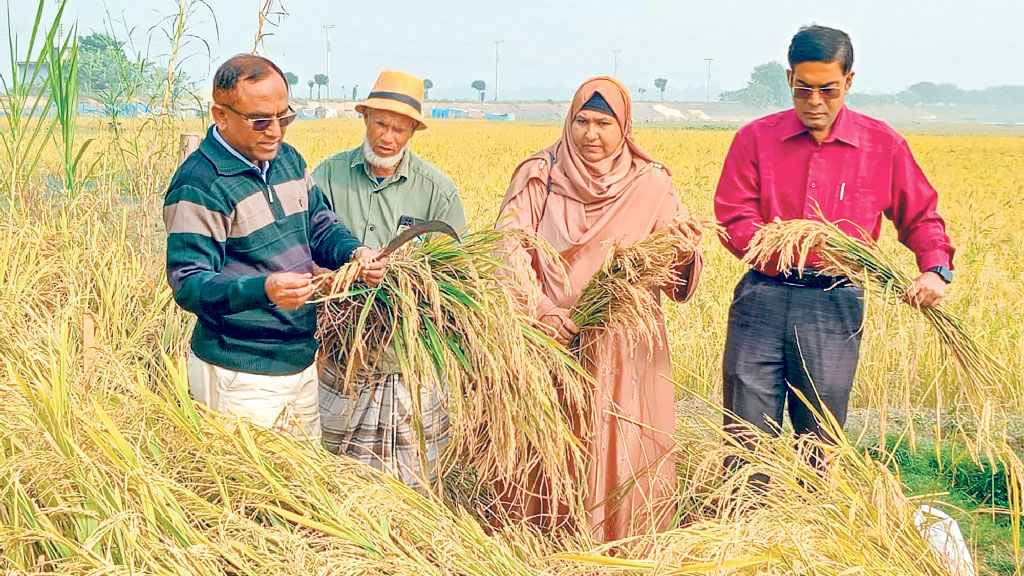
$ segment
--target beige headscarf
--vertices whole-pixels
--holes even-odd
[[[547,150],[553,152],[557,169],[552,172],[552,191],[586,204],[603,203],[616,200],[640,179],[646,173],[652,158],[635,143],[632,131],[632,103],[628,90],[619,80],[606,76],[589,79],[576,91],[564,124],[562,138]],[[585,160],[572,140],[571,129],[575,117],[595,93],[600,93],[611,108],[622,131],[623,138],[617,150],[607,158],[595,163]]]
[[[537,312],[540,317],[553,306],[568,307],[574,302],[579,291],[602,264],[611,245],[609,241],[631,244],[666,226],[682,208],[671,181],[668,169],[657,164],[635,142],[632,131],[632,104],[628,89],[618,80],[604,75],[585,81],[575,94],[564,124],[562,136],[555,144],[530,157],[517,167],[501,207],[501,216],[515,219],[508,225],[532,229],[548,240],[562,255],[569,269],[570,285],[567,290],[553,264],[537,258],[532,262],[545,295],[553,301],[546,306],[542,301]],[[596,92],[600,93],[612,110],[624,136],[617,150],[607,158],[596,163],[585,160],[572,141],[571,130],[573,119]]]

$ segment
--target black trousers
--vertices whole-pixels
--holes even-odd
[[[812,411],[792,390],[799,390],[817,411],[827,408],[841,424],[845,422],[849,397],[858,362],[864,306],[862,290],[848,283],[835,285],[832,279],[804,280],[804,284],[796,284],[750,270],[736,287],[730,311],[723,367],[725,408],[735,416],[726,414],[725,428],[742,441],[749,425],[770,433],[777,433],[788,400],[790,420],[797,435],[813,433],[826,438]]]

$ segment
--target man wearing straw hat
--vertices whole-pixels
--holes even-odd
[[[937,193],[916,163],[905,140],[886,124],[846,108],[843,101],[853,82],[853,47],[846,32],[817,25],[801,28],[790,43],[788,78],[795,107],[752,122],[738,131],[726,159],[715,197],[716,215],[730,234],[721,240],[737,257],[744,257],[759,226],[777,219],[828,219],[853,236],[878,238],[883,215],[894,222],[900,241],[914,252],[921,272],[906,296],[916,306],[938,306],[952,277],[953,247],[937,210]],[[829,439],[815,415],[827,409],[842,426],[858,361],[863,312],[863,292],[843,278],[806,273],[801,276],[772,264],[750,270],[736,288],[729,318],[723,364],[725,423],[732,434],[747,443],[750,428],[777,433],[787,401],[794,430],[799,435],[812,434]],[[804,403],[796,392],[800,392],[811,406]]]
[[[213,123],[201,145],[177,170],[166,193],[163,211],[167,232],[167,279],[177,303],[197,316],[187,368],[191,396],[216,410],[242,416],[263,427],[278,425],[295,435],[316,441],[320,436],[316,370],[315,309],[304,305],[314,290],[312,275],[314,263],[334,269],[354,258],[363,259],[362,280],[375,285],[383,275],[384,263],[375,259],[376,252],[364,246],[338,220],[311,179],[301,155],[282,141],[287,127],[295,119],[284,74],[271,60],[243,53],[229,59],[217,69],[213,82]]]
[[[452,180],[408,149],[408,143],[415,133],[427,128],[422,112],[424,88],[422,79],[403,72],[386,70],[381,73],[367,99],[355,107],[364,118],[365,136],[361,145],[328,158],[313,173],[313,178],[334,206],[339,218],[365,245],[380,248],[403,228],[420,220],[442,220],[458,231],[466,227],[461,199]],[[387,471],[418,489],[435,480],[434,460],[447,444],[449,424],[442,385],[423,389],[419,396],[421,414],[412,414],[412,391],[403,380],[393,346],[386,349],[380,361],[347,385],[340,380],[344,369],[328,353],[320,356],[320,409],[325,443],[332,452],[348,455]]]

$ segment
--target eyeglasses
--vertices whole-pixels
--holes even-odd
[[[792,93],[794,98],[802,100],[809,100],[814,92],[818,92],[824,100],[834,100],[838,98],[842,95],[843,89],[840,87],[811,88],[807,87],[791,87]]]
[[[266,131],[274,121],[278,122],[280,128],[284,129],[294,121],[297,116],[297,112],[289,105],[287,113],[281,116],[268,118],[264,117],[254,117],[240,112],[236,110],[229,105],[223,103],[219,105],[233,112],[249,123],[253,131],[260,132]]]

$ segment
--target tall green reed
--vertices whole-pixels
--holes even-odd
[[[45,0],[39,0],[28,41],[23,52],[18,37],[14,32],[8,11],[9,65],[7,76],[0,75],[0,82],[6,97],[0,99],[4,129],[0,131],[3,153],[2,159],[5,178],[0,179],[0,192],[5,192],[11,205],[18,206],[30,191],[26,186],[36,174],[50,137],[57,125],[49,115],[53,99],[49,75],[41,70],[51,64],[50,59],[65,7],[65,1],[61,1],[54,18],[48,24],[43,20]],[[19,54],[24,54],[25,60],[21,62]]]
[[[77,26],[73,26],[61,45],[51,44],[47,53],[47,68],[50,93],[55,109],[55,116],[60,129],[60,136],[58,150],[63,168],[65,189],[73,196],[78,192],[81,183],[91,177],[91,169],[83,174],[79,174],[79,166],[92,139],[87,140],[76,147],[76,137],[79,95],[79,70]]]
[[[191,97],[201,104],[201,100],[192,91],[187,82],[183,67],[185,62],[205,52],[209,60],[210,44],[206,38],[196,33],[195,26],[199,23],[195,20],[204,12],[212,18],[216,36],[219,38],[219,27],[213,7],[204,0],[176,0],[176,11],[163,19],[160,24],[152,28],[151,32],[163,35],[168,44],[167,63],[158,113],[158,117],[164,120],[174,119],[179,104],[185,97]]]

